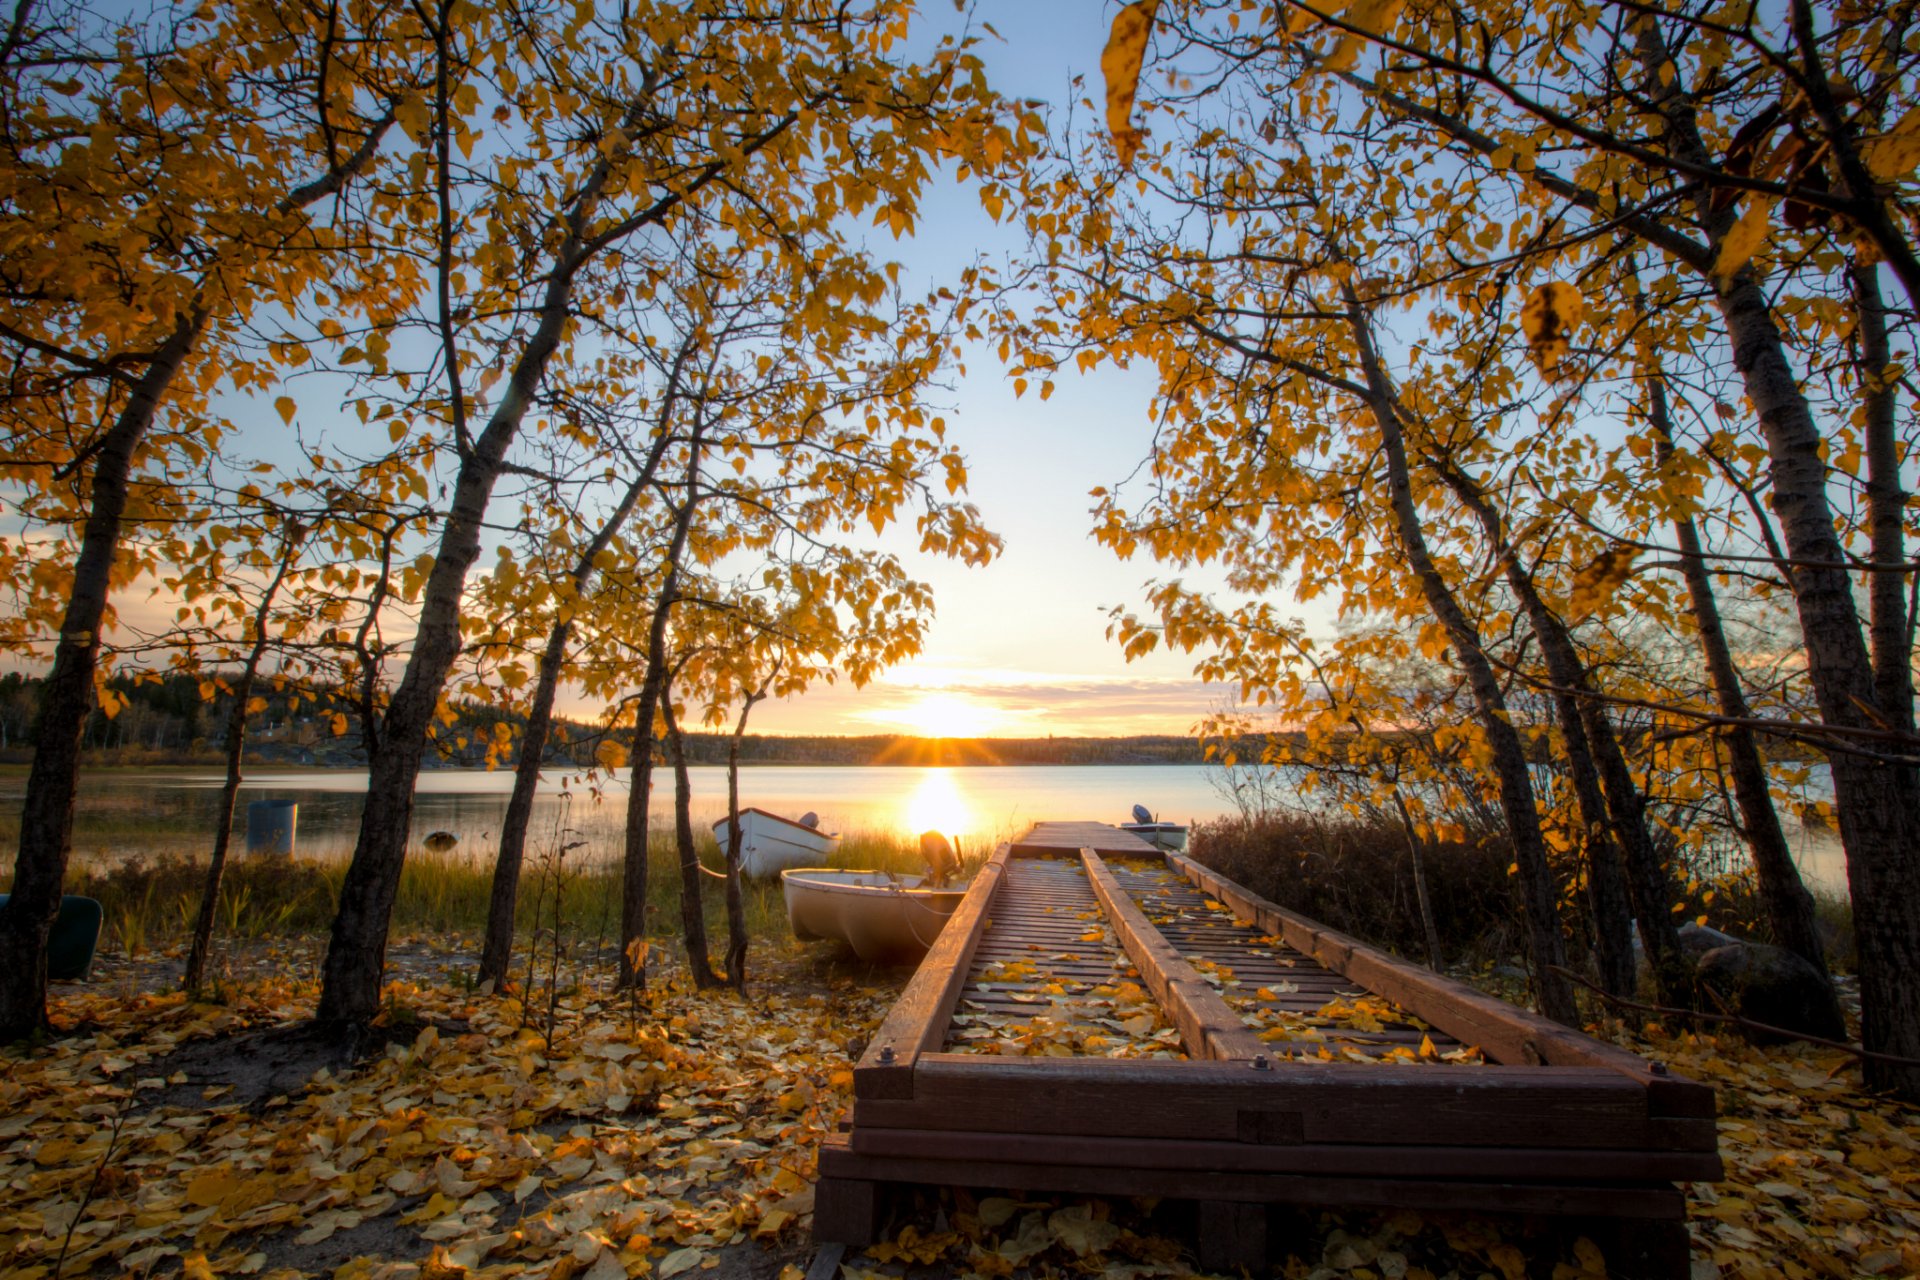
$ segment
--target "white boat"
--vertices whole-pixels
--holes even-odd
[[[817,863],[835,852],[840,842],[839,835],[821,831],[811,825],[785,818],[761,809],[748,807],[739,811],[741,830],[740,866],[745,877],[770,878],[787,868]],[[730,820],[723,818],[712,827],[723,857],[727,850],[731,832]]]
[[[923,957],[966,894],[966,886],[928,888],[920,876],[896,876],[888,872],[807,868],[782,871],[781,877],[790,923],[796,938],[805,941],[831,940],[845,942],[861,959],[871,962],[911,960]]]
[[[1120,824],[1122,830],[1132,832],[1162,851],[1180,852],[1187,845],[1188,828],[1184,825],[1169,823],[1130,823]]]

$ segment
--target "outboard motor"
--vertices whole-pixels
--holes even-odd
[[[814,811],[809,811],[803,814],[799,820],[799,825],[811,829],[816,829],[819,824],[819,817]]]
[[[922,857],[929,869],[931,885],[943,888],[959,869],[959,860],[952,846],[942,833],[930,830],[921,834],[919,839]]]
[[[1144,805],[1136,804],[1132,808],[1132,813],[1135,823],[1151,825],[1155,821],[1152,813]]]

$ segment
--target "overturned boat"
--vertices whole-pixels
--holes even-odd
[[[805,941],[832,940],[846,943],[863,961],[876,962],[916,960],[926,954],[967,891],[965,884],[950,888],[929,888],[922,876],[899,876],[889,872],[809,868],[783,870],[781,877],[790,923],[796,938]]]
[[[836,834],[820,831],[811,812],[797,822],[758,808],[746,807],[739,811],[741,834],[740,864],[743,875],[753,878],[771,878],[785,869],[819,863],[832,855],[838,848],[840,837]],[[716,840],[723,855],[727,852],[732,824],[723,818],[712,825]]]

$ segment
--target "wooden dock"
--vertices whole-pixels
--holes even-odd
[[[1096,823],[1040,823],[993,855],[856,1066],[852,1128],[829,1138],[821,1154],[814,1229],[819,1240],[865,1245],[878,1228],[889,1188],[908,1183],[1198,1200],[1203,1266],[1263,1265],[1269,1204],[1495,1211],[1564,1218],[1602,1244],[1614,1276],[1687,1277],[1684,1201],[1674,1182],[1719,1178],[1713,1091],[1633,1055],[1389,955],[1272,904],[1180,855],[1163,855],[1130,833]]]

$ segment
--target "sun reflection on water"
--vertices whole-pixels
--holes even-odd
[[[931,768],[924,771],[921,782],[909,796],[902,809],[908,831],[918,833],[933,830],[952,837],[970,832],[975,816],[946,768]]]

